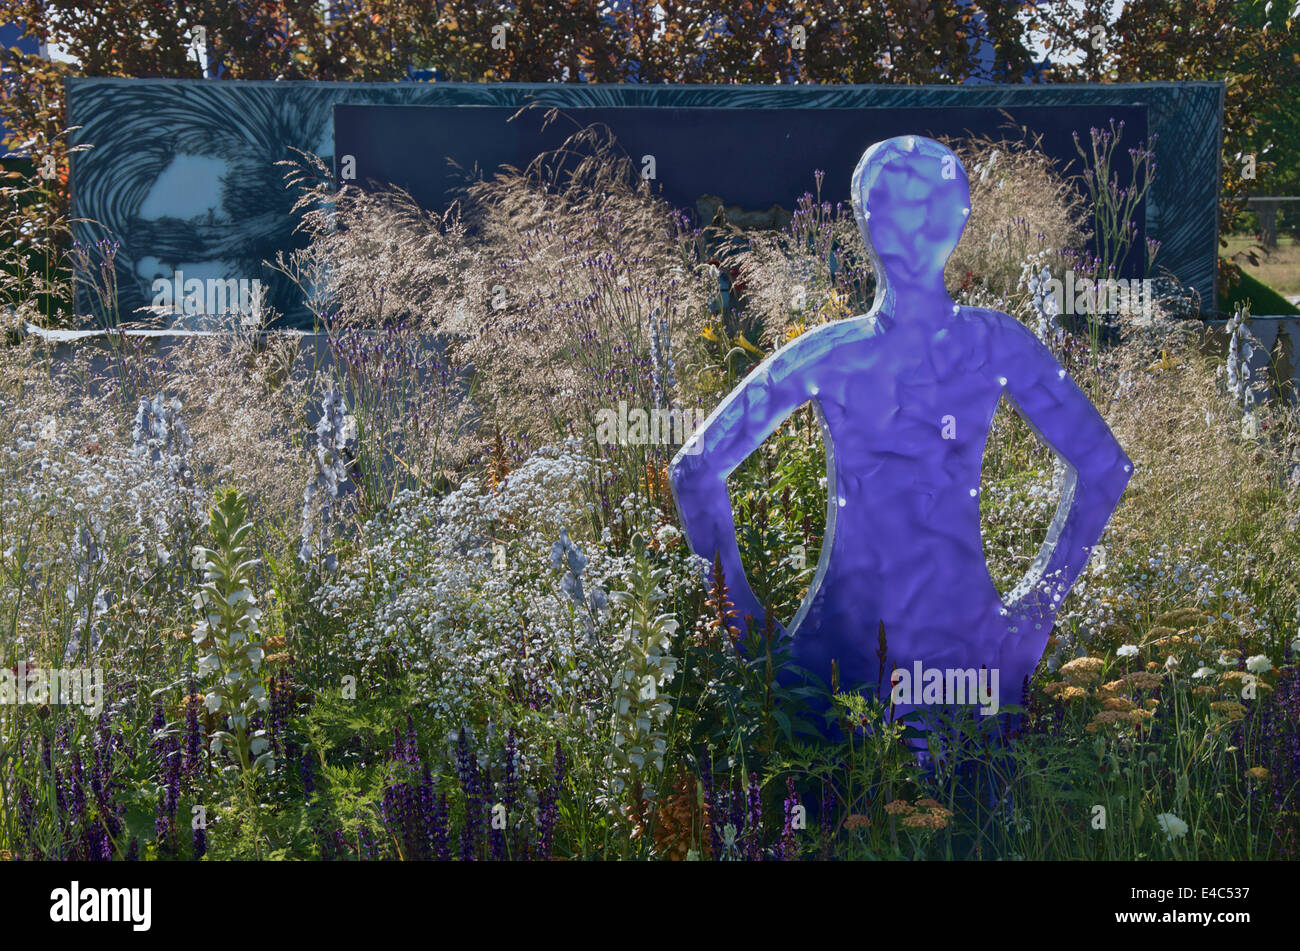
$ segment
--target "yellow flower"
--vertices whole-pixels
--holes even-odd
[[[1150,698],[1145,701],[1144,705],[1147,709],[1154,710],[1158,705],[1160,701],[1155,698]]]
[[[852,315],[847,296],[837,291],[832,291],[827,299],[818,309],[816,315],[819,323],[825,323],[846,318]]]
[[[806,329],[804,322],[797,322],[788,327],[785,334],[785,339],[787,342],[792,341],[802,335]]]
[[[868,816],[860,814],[852,814],[845,818],[844,828],[851,830],[870,827],[871,822]]]
[[[1191,692],[1193,696],[1202,697],[1213,696],[1215,691],[1213,687],[1207,686],[1200,686],[1193,689]]]
[[[884,811],[890,815],[908,815],[915,812],[915,808],[909,803],[903,800],[892,800],[884,806]]]
[[[1060,667],[1060,672],[1063,676],[1074,684],[1085,685],[1099,680],[1104,663],[1102,659],[1088,656],[1073,659]]]
[[[1116,680],[1101,685],[1096,692],[1098,699],[1105,700],[1113,698],[1117,696],[1126,689],[1126,683],[1122,680]]]
[[[1177,362],[1169,356],[1167,350],[1162,349],[1160,359],[1149,366],[1148,370],[1153,372],[1170,371],[1177,368]]]
[[[1104,700],[1102,705],[1103,710],[1110,711],[1128,712],[1133,709],[1133,705],[1131,701],[1123,697],[1111,697]]]
[[[1072,702],[1078,700],[1085,699],[1088,693],[1081,687],[1071,685],[1066,687],[1062,692],[1059,699],[1065,702]]]
[[[1210,707],[1212,711],[1229,717],[1234,720],[1243,718],[1245,714],[1244,708],[1240,703],[1233,701],[1218,701],[1210,703]]]
[[[1101,727],[1126,726],[1132,723],[1129,713],[1125,711],[1107,710],[1096,714],[1093,718],[1085,727],[1085,731],[1089,733],[1096,733]]]
[[[1246,775],[1253,780],[1259,782],[1264,782],[1269,779],[1270,773],[1268,769],[1264,767],[1257,766],[1246,770]]]
[[[925,810],[931,814],[941,816],[946,820],[952,816],[952,812],[937,801],[932,798],[927,797],[916,802],[916,808]]]
[[[902,819],[902,826],[909,828],[920,829],[928,831],[940,831],[948,825],[948,818],[937,813],[927,812],[908,815]]]
[[[1147,671],[1137,671],[1125,675],[1121,680],[1132,689],[1146,690],[1158,688],[1162,682],[1162,678],[1160,674]],[[1153,665],[1158,669],[1160,665]]]

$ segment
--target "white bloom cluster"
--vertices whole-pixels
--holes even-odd
[[[1236,583],[1243,569],[1248,572],[1254,558],[1244,546],[1227,546],[1210,558],[1196,541],[1163,542],[1150,546],[1142,555],[1130,556],[1122,534],[1108,545],[1109,555],[1106,563],[1080,577],[1057,621],[1058,652],[1067,659],[1119,621],[1142,617],[1151,604],[1177,604],[1203,611],[1207,622],[1216,626],[1219,637],[1253,639],[1269,629],[1266,614],[1256,604],[1253,595]],[[1208,650],[1199,633],[1191,635],[1192,643]],[[1121,648],[1120,656],[1131,656]]]
[[[81,652],[86,633],[90,649],[98,647],[101,621],[123,586],[134,587],[173,559],[203,514],[189,459],[191,443],[178,414],[180,404],[157,397],[141,402],[129,444],[123,432],[105,426],[105,408],[96,404],[78,407],[56,406],[0,393],[0,486],[0,563],[11,578],[19,578],[34,595],[47,588],[65,591],[65,611],[55,623],[41,612],[42,598],[18,598],[14,648],[35,651],[51,632],[62,637],[57,647],[69,660]]]
[[[617,631],[601,596],[627,573],[626,557],[612,558],[594,544],[581,553],[565,532],[583,523],[587,513],[580,490],[596,476],[596,465],[570,445],[537,453],[492,490],[471,479],[443,497],[407,491],[399,494],[388,512],[361,527],[361,549],[319,591],[316,602],[323,611],[346,621],[349,653],[364,666],[393,661],[412,674],[421,697],[450,722],[475,721],[474,712],[497,706],[502,697],[586,720],[607,694]]]
[[[1037,553],[1039,545],[1057,509],[1060,496],[1061,476],[1056,463],[1050,470],[1045,466],[1018,479],[986,480],[981,487],[981,509],[986,557],[990,574],[999,590],[1008,590],[1021,580]]]

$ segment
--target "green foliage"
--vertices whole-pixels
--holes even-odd
[[[251,729],[251,718],[270,707],[262,664],[265,654],[259,622],[262,613],[252,590],[254,568],[258,563],[248,543],[255,527],[247,519],[247,497],[236,489],[219,490],[209,513],[209,531],[213,547],[195,546],[193,567],[202,572],[202,582],[195,596],[195,606],[203,616],[193,629],[192,642],[202,651],[209,651],[199,659],[199,674],[210,678],[204,703],[209,713],[223,713],[234,732],[218,731],[213,735],[212,748],[215,755],[228,747],[242,770],[273,769],[274,759],[264,729]]]
[[[656,776],[663,771],[667,742],[661,727],[671,713],[672,705],[660,692],[675,677],[677,662],[671,653],[672,637],[679,625],[671,615],[659,612],[657,605],[666,597],[659,586],[668,572],[656,568],[641,554],[636,563],[629,590],[612,592],[611,601],[629,611],[629,627],[620,669],[614,674],[611,699],[613,719],[611,761],[615,768],[614,791],[617,795],[629,788],[635,793],[643,790],[642,775]]]

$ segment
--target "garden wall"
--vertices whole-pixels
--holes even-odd
[[[1257,342],[1251,358],[1251,366],[1257,379],[1269,380],[1274,390],[1290,381],[1290,397],[1300,397],[1300,360],[1296,357],[1300,344],[1300,316],[1253,316],[1249,328]],[[100,347],[107,356],[109,344],[106,331],[46,330],[27,323],[24,332],[41,337],[52,346],[55,360],[64,358],[76,348],[87,346]],[[285,329],[261,332],[262,337],[284,334],[297,338],[300,346],[299,361],[306,366],[325,366],[331,358],[327,335],[320,332]],[[146,346],[163,355],[179,342],[194,336],[220,336],[221,332],[193,330],[170,330],[150,329],[123,331],[131,338],[145,342]],[[1204,321],[1207,345],[1220,355],[1227,352],[1226,320]]]
[[[297,243],[279,163],[299,149],[335,159],[334,107],[350,105],[448,107],[464,110],[468,122],[479,108],[510,110],[532,102],[573,110],[666,110],[685,116],[692,110],[747,110],[754,122],[747,135],[729,129],[724,140],[732,153],[760,153],[785,139],[780,110],[818,110],[829,129],[861,111],[984,110],[1144,110],[1159,169],[1145,206],[1146,234],[1162,242],[1158,262],[1208,303],[1214,301],[1223,88],[1222,83],[964,86],[672,86],[446,83],[345,83],[73,78],[67,82],[72,145],[94,146],[73,156],[71,176],[76,238],[88,243],[110,233],[123,243],[115,263],[121,314],[149,304],[152,280],[178,272],[202,280],[263,280],[271,288],[268,300],[296,326],[307,326],[305,311],[288,298],[260,262]],[[789,168],[799,192],[807,188],[812,169]],[[437,151],[416,156],[427,166],[442,166],[445,155]],[[793,195],[772,195],[771,203],[792,202]]]

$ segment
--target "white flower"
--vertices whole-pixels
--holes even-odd
[[[681,537],[681,533],[675,526],[666,523],[659,528],[655,534],[657,540],[661,546],[667,546]]]
[[[1194,678],[1199,679],[1203,679],[1213,674],[1214,670],[1207,666],[1201,666],[1193,675]]]
[[[1258,674],[1264,673],[1272,669],[1272,663],[1267,656],[1261,654],[1249,657],[1246,661],[1246,667],[1248,671]]]
[[[1156,816],[1156,821],[1169,839],[1180,838],[1186,835],[1188,827],[1185,822],[1172,813],[1162,813]]]
[[[1177,667],[1179,663],[1178,659],[1172,655],[1169,655],[1166,660],[1164,665],[1166,670],[1171,671]]]
[[[206,708],[209,713],[215,713],[222,707],[223,697],[218,693],[212,692],[205,695],[204,702]]]
[[[1138,646],[1131,644],[1126,644],[1117,649],[1117,656],[1124,657],[1130,657],[1137,656],[1139,652]]]
[[[723,826],[721,838],[725,847],[729,849],[734,847],[737,834],[737,830],[734,824],[728,823]]]

